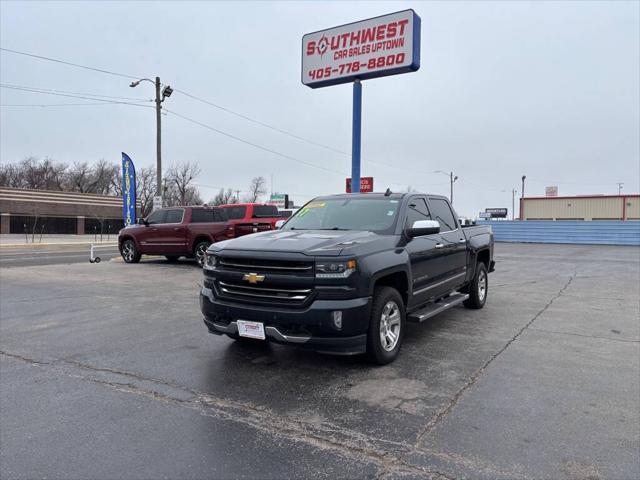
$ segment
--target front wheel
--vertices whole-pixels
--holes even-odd
[[[211,242],[206,241],[202,241],[198,242],[194,248],[194,256],[198,265],[202,268],[204,265],[206,252]]]
[[[488,278],[486,265],[480,261],[476,267],[474,278],[468,288],[469,290],[469,298],[464,301],[464,306],[473,309],[481,309],[485,304],[488,292]]]
[[[137,249],[134,241],[129,239],[130,240],[125,240],[122,244],[121,250],[121,254],[123,258],[126,263],[137,263],[140,261],[141,255]]]
[[[398,355],[404,337],[405,317],[405,312],[403,299],[397,290],[391,287],[379,287],[375,289],[367,339],[367,355],[372,362],[382,365],[392,362]]]

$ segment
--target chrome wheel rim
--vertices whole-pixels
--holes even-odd
[[[135,255],[133,246],[130,242],[126,242],[123,246],[122,251],[122,255],[124,259],[128,262],[132,261]]]
[[[481,303],[482,302],[483,302],[485,298],[487,289],[487,278],[486,274],[484,270],[479,271],[478,280],[478,297]]]
[[[392,301],[388,301],[382,310],[380,322],[380,339],[382,348],[386,351],[392,351],[397,345],[400,337],[401,319],[400,310],[396,302]]]
[[[203,244],[199,244],[197,248],[196,247],[195,257],[198,264],[198,265],[203,266],[204,264],[206,251],[208,247],[207,245]]]

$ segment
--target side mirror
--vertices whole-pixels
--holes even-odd
[[[277,229],[281,229],[286,222],[286,220],[278,220],[275,224],[275,228]]]
[[[419,220],[414,222],[413,226],[407,230],[407,235],[412,238],[414,237],[433,234],[436,234],[440,232],[440,226],[439,222],[432,220]]]

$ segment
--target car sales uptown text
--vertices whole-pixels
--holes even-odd
[[[361,29],[356,32],[349,32],[338,35],[334,35],[328,38],[323,35],[319,41],[311,40],[307,43],[306,52],[308,56],[316,54],[322,56],[326,53],[327,49],[334,51],[333,56],[334,60],[367,54],[380,50],[384,50],[402,47],[404,43],[405,28],[410,20],[404,19],[387,23],[370,28]]]

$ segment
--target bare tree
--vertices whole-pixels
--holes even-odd
[[[55,162],[52,159],[46,158],[42,161],[35,157],[27,157],[20,162],[13,170],[13,174],[17,174],[17,178],[12,179],[18,188],[38,189],[51,190],[63,190],[63,175],[66,168],[65,164]]]
[[[153,197],[156,191],[156,172],[155,168],[146,167],[148,168],[143,168],[137,171],[136,175],[137,193],[137,198],[140,202],[141,206],[140,216],[145,217],[150,214],[153,206]]]
[[[68,168],[65,177],[66,189],[64,190],[84,193],[88,192],[92,181],[92,172],[87,162],[75,162],[72,166]]]
[[[198,176],[201,170],[197,162],[182,162],[171,167],[166,175],[165,192],[164,191],[165,202],[167,206],[201,204],[202,200],[197,189],[193,184],[193,180]]]
[[[215,205],[223,205],[236,203],[238,202],[237,198],[233,194],[233,190],[229,188],[225,191],[224,189],[220,189],[218,193],[210,202],[210,204]]]
[[[251,182],[249,188],[249,194],[246,198],[249,203],[253,203],[258,201],[260,197],[266,193],[266,187],[265,189],[266,182],[265,178],[261,176],[257,177],[254,177]]]
[[[23,185],[23,181],[21,177],[21,170],[18,165],[12,164],[0,164],[0,186],[15,188],[21,188]]]

